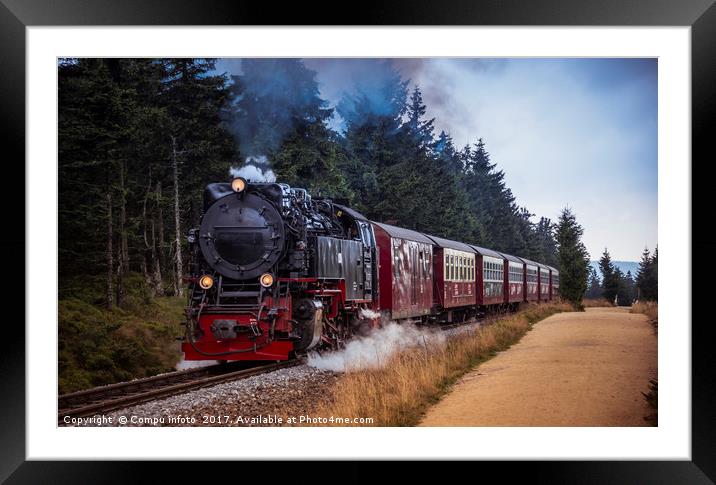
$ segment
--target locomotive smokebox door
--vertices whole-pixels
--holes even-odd
[[[209,207],[203,217],[199,233],[199,245],[206,260],[213,268],[227,278],[242,280],[257,278],[263,273],[268,272],[278,261],[283,251],[285,242],[284,224],[280,214],[273,204],[259,194],[247,193],[240,198],[233,196],[225,196]]]

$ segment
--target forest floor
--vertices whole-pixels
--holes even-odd
[[[649,380],[657,376],[657,338],[646,316],[629,313],[629,308],[589,308],[584,312],[559,313],[544,320],[516,344],[462,377],[441,401],[429,409],[420,426],[647,426],[651,424],[644,418],[652,412],[642,393],[649,392]]]
[[[184,309],[186,305],[186,299],[181,297],[152,297],[141,274],[131,273],[125,276],[125,293],[122,307],[105,308],[104,276],[80,278],[75,281],[66,281],[60,292],[58,306],[58,392],[62,394],[88,388],[150,376],[173,370],[181,358],[180,344],[176,339],[183,334]]]

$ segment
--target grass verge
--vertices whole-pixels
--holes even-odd
[[[642,393],[648,404],[651,410],[652,410],[650,414],[644,417],[644,420],[652,426],[658,426],[658,381],[655,379],[650,379],[649,393]]]
[[[582,302],[582,306],[586,308],[597,307],[613,307],[614,304],[605,299],[595,299],[592,298],[588,299],[584,299]]]
[[[658,335],[658,303],[651,301],[640,301],[632,305],[629,313],[637,313],[646,315],[654,330]],[[642,393],[652,411],[648,416],[644,417],[645,421],[654,426],[658,426],[658,383],[656,379],[650,379],[649,393]]]
[[[646,315],[650,322],[653,326],[655,330],[658,330],[658,303],[651,301],[641,301],[633,304],[630,310],[630,313],[638,313]]]
[[[436,403],[458,379],[477,365],[494,356],[499,351],[505,350],[518,341],[539,321],[556,313],[573,310],[572,306],[565,304],[531,305],[518,313],[497,319],[489,325],[453,336],[443,345],[435,343],[419,348],[409,348],[392,355],[383,368],[348,372],[337,382],[331,403],[319,409],[318,416],[367,417],[373,418],[372,426],[415,426],[429,406]]]

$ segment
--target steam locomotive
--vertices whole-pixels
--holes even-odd
[[[514,256],[373,221],[346,206],[283,183],[251,183],[240,176],[229,183],[210,183],[204,191],[204,209],[199,228],[189,230],[188,240],[191,254],[186,330],[182,345],[186,360],[284,360],[316,348],[339,348],[351,337],[365,334],[389,321],[454,322],[469,319],[493,307],[514,306],[527,301],[544,301],[559,298],[559,274],[555,268]]]

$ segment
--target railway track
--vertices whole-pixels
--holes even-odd
[[[248,368],[236,369],[235,364],[221,364],[172,372],[155,376],[80,391],[58,396],[58,424],[64,424],[64,417],[87,417],[151,401],[205,387],[229,381],[242,379],[269,372],[302,364],[303,358]],[[445,332],[466,326],[490,321],[483,316],[462,322],[439,326],[439,331]]]
[[[59,396],[58,401],[58,423],[63,425],[65,417],[87,417],[135,405],[221,383],[246,378],[265,373],[302,364],[303,360],[297,359],[237,370],[230,364],[216,365],[167,373],[146,378],[89,389]]]

